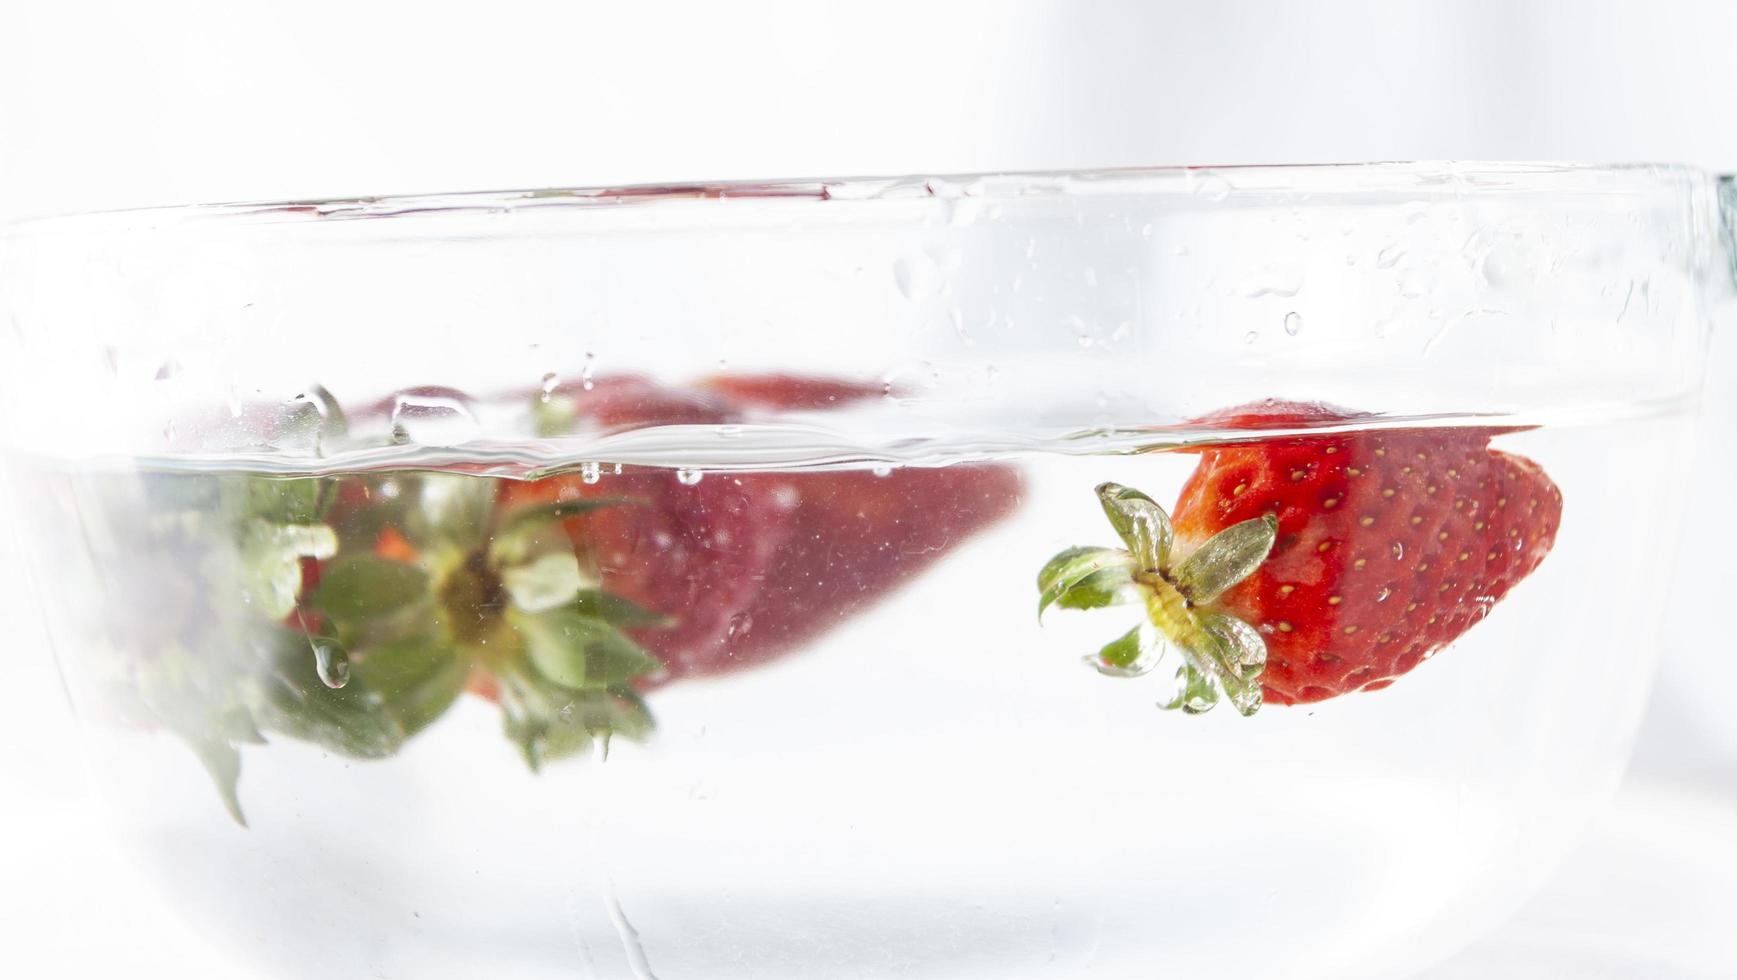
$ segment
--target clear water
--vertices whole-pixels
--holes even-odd
[[[739,652],[722,664],[665,650],[643,691],[645,724],[617,718],[614,738],[571,739],[533,771],[490,696],[480,652],[460,663],[470,688],[370,759],[352,758],[311,720],[325,694],[391,699],[440,671],[370,675],[367,653],[407,630],[486,638],[503,589],[441,590],[435,606],[407,604],[327,649],[305,639],[292,679],[306,702],[254,743],[209,690],[282,683],[274,602],[307,609],[307,582],[263,573],[242,524],[292,476],[241,457],[39,468],[21,473],[24,525],[50,625],[125,845],[212,942],[273,977],[679,978],[1394,977],[1425,964],[1503,916],[1550,869],[1615,783],[1646,688],[1673,534],[1675,488],[1659,484],[1683,446],[1683,416],[1658,412],[1628,419],[1564,420],[1498,438],[1497,447],[1535,459],[1562,489],[1566,507],[1556,547],[1542,566],[1457,643],[1386,690],[1240,717],[1226,705],[1200,717],[1159,710],[1160,678],[1110,679],[1080,662],[1111,630],[1094,612],[1034,617],[1036,570],[1067,545],[1115,543],[1091,489],[1113,479],[1170,504],[1197,460],[1151,432],[1049,443],[862,446],[807,426],[803,445],[730,426],[681,426],[627,433],[605,449],[394,448],[301,474],[320,502],[358,495],[442,515],[441,540],[477,543],[506,533],[490,500],[503,494],[654,497],[658,503],[608,532],[670,562],[670,520],[734,557],[709,565],[685,607],[654,610],[716,619],[709,641]],[[459,566],[430,546],[412,552],[358,525],[300,543],[329,562],[384,551],[440,580]],[[239,740],[240,825],[187,740]],[[532,605],[574,583],[556,558],[503,601]],[[628,590],[645,600],[679,573],[659,564]],[[542,527],[527,554],[558,554]],[[583,585],[612,560],[580,562]]]

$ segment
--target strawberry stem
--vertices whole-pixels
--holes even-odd
[[[1168,514],[1145,493],[1110,482],[1095,488],[1100,504],[1127,549],[1080,547],[1066,549],[1047,562],[1038,577],[1040,614],[1051,606],[1085,610],[1139,600],[1151,629],[1136,627],[1086,660],[1102,673],[1120,677],[1142,676],[1158,665],[1167,647],[1175,647],[1183,661],[1176,674],[1178,692],[1159,706],[1194,713],[1205,712],[1224,696],[1244,715],[1254,714],[1263,700],[1260,682],[1266,659],[1265,642],[1252,626],[1213,605],[1217,598],[1256,571],[1270,553],[1276,539],[1277,521],[1270,515],[1245,521],[1219,532],[1186,557],[1173,554],[1174,537]]]

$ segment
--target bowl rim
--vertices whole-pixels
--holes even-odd
[[[1106,195],[1192,196],[1213,204],[1235,197],[1282,194],[1301,204],[1318,193],[1344,197],[1564,194],[1593,197],[1625,196],[1711,181],[1713,173],[1681,163],[1595,163],[1568,161],[1431,161],[1425,160],[1282,164],[1180,165],[1060,170],[1017,170],[967,173],[635,183],[177,204],[53,213],[0,222],[0,233],[8,236],[62,230],[146,230],[192,222],[264,224],[304,220],[363,220],[447,214],[502,214],[537,209],[583,209],[661,206],[706,202],[715,206],[756,202],[859,202],[963,199],[985,201],[1035,197],[1086,197]]]

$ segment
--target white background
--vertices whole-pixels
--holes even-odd
[[[50,211],[196,201],[639,181],[1201,163],[1427,158],[1666,160],[1737,170],[1737,5],[1729,1],[1242,3],[1035,0],[842,3],[545,3],[499,0],[491,4],[241,0],[148,3],[0,0],[0,218]],[[1726,708],[1737,670],[1705,611],[1723,603],[1719,541],[1701,536],[1679,575],[1679,616],[1634,770],[1613,812],[1554,884],[1512,924],[1431,977],[1698,978],[1730,975],[1729,911],[1737,908],[1737,724]],[[133,977],[241,978],[146,898],[106,853],[92,853],[76,738],[14,567],[0,560],[7,679],[0,700],[0,942],[17,977],[79,978],[123,970]],[[1714,363],[1714,413],[1737,425],[1737,354]],[[1729,509],[1713,489],[1737,485],[1737,472],[1714,456],[1697,506]]]

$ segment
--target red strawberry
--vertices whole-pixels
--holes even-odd
[[[1219,606],[1259,628],[1269,648],[1263,683],[1266,699],[1280,703],[1315,702],[1349,691],[1382,689],[1469,629],[1544,559],[1561,521],[1561,493],[1533,461],[1489,448],[1492,429],[1418,428],[1303,437],[1214,447],[1201,452],[1201,463],[1180,494],[1174,517],[1179,550],[1187,551],[1226,526],[1267,513],[1277,515],[1278,535],[1270,557],[1258,570],[1220,597]],[[1219,425],[1306,425],[1347,420],[1350,415],[1318,406],[1273,404],[1214,419]]]
[[[499,500],[507,510],[527,503],[622,496],[635,502],[591,511],[564,522],[576,549],[590,556],[602,578],[602,590],[673,617],[671,628],[645,631],[637,638],[663,662],[671,677],[721,666],[734,615],[751,601],[778,546],[788,532],[787,516],[795,498],[788,486],[762,480],[743,480],[726,473],[708,475],[690,486],[666,469],[637,469],[588,482],[583,476],[564,475],[526,483],[504,483]],[[670,424],[715,424],[736,420],[740,415],[723,399],[709,393],[671,390],[636,377],[601,378],[588,389],[575,385],[562,392],[573,400],[576,425],[611,431]]]
[[[668,470],[635,470],[587,484],[581,477],[561,476],[503,488],[502,505],[513,507],[528,501],[613,496],[637,497],[642,503],[597,509],[565,522],[576,548],[590,552],[599,566],[604,590],[672,617],[674,628],[635,631],[635,637],[665,664],[669,678],[713,674],[769,659],[823,633],[928,566],[966,536],[1006,514],[1018,500],[1018,477],[1006,467],[968,466],[899,470],[882,477],[863,471],[756,474],[712,473],[689,486]],[[636,379],[601,379],[587,392],[572,392],[579,422],[618,429],[650,424],[726,422],[751,417],[742,411],[767,412],[831,408],[882,392],[879,385],[771,375],[722,377],[706,382],[705,391],[673,391]]]
[[[868,606],[939,559],[964,538],[1008,514],[1019,500],[1020,484],[1015,470],[994,466],[958,466],[946,468],[898,469],[879,475],[859,470],[746,477],[773,485],[776,493],[795,492],[789,533],[775,554],[761,588],[740,615],[726,651],[736,665],[761,661],[815,637]],[[751,409],[785,411],[835,408],[884,393],[881,385],[779,375],[734,375],[712,379],[706,386],[727,393]]]
[[[1209,446],[1181,492],[1172,522],[1145,495],[1109,484],[1099,491],[1131,550],[1071,549],[1054,559],[1040,578],[1045,603],[1084,608],[1137,598],[1147,603],[1150,624],[1187,655],[1189,694],[1177,702],[1203,710],[1215,700],[1207,678],[1221,685],[1246,714],[1264,699],[1283,704],[1316,702],[1348,692],[1383,689],[1478,622],[1546,557],[1561,521],[1561,493],[1533,461],[1489,448],[1498,430],[1444,427],[1288,435]],[[1304,429],[1354,420],[1359,416],[1318,406],[1272,402],[1204,419],[1218,427]],[[1139,646],[1130,638],[1105,648],[1099,661],[1113,673],[1137,666]]]

